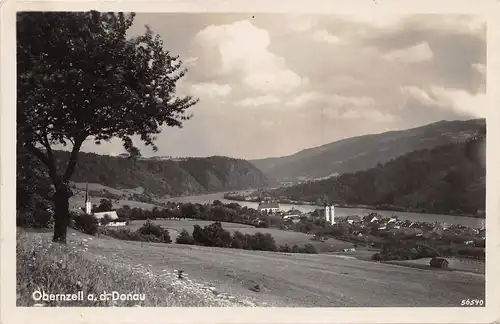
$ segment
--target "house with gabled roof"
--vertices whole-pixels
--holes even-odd
[[[273,213],[278,212],[279,210],[279,204],[276,202],[261,202],[258,206],[258,211],[262,212]]]

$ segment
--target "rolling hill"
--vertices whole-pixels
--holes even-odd
[[[486,124],[485,118],[465,121],[442,121],[411,129],[362,136],[345,139],[317,147],[303,150],[295,154],[288,156],[255,160],[249,161],[261,170],[269,177],[281,181],[288,181],[295,182],[306,179],[316,179],[344,173],[360,171],[374,167],[378,164],[416,150],[429,149],[452,142],[462,140],[484,129]]]
[[[141,159],[137,160],[87,153],[80,153],[75,171],[71,179],[74,182],[83,182],[96,183],[118,189],[122,189],[142,187],[149,193],[162,196],[167,195],[174,196],[191,195],[233,190],[241,190],[253,188],[267,187],[270,183],[265,175],[248,161],[218,156],[203,158],[190,158],[171,160]],[[70,154],[64,151],[57,151],[56,156],[60,164],[65,164]]]
[[[476,216],[484,217],[486,188],[485,141],[484,134],[460,143],[450,143],[430,149],[419,150],[404,155],[370,169],[342,175],[319,181],[313,181],[293,186],[279,188],[271,191],[272,195],[302,201],[316,201],[326,199],[337,204],[365,205],[388,209],[398,209],[428,213]]]

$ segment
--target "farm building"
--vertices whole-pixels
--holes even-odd
[[[302,216],[298,214],[293,214],[295,215],[286,215],[281,218],[285,221],[289,219],[293,221],[295,223],[299,222],[301,217],[302,217]]]
[[[258,206],[258,210],[262,212],[274,213],[278,211],[279,211],[279,204],[276,202],[261,202]]]
[[[430,266],[435,268],[439,268],[446,269],[448,268],[449,263],[446,259],[442,258],[432,258],[430,261]]]
[[[346,218],[346,222],[350,224],[361,222],[361,218],[359,216],[355,215],[350,215],[352,216],[347,216]]]
[[[105,215],[108,215],[110,220],[114,220],[119,218],[116,212],[117,211],[109,211],[105,212],[101,212],[93,213],[93,214],[97,219],[101,219],[105,217]]]

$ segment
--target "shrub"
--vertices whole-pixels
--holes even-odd
[[[195,243],[194,239],[193,238],[188,232],[186,229],[183,229],[177,237],[176,239],[176,243],[181,244],[189,244],[191,245]]]
[[[164,229],[160,226],[154,223],[149,220],[148,220],[138,229],[138,233],[142,234],[143,235],[152,235],[152,236],[157,238],[160,242],[167,243],[172,243],[168,230]]]
[[[74,229],[75,229],[89,235],[95,235],[98,231],[98,221],[96,217],[93,215],[83,214],[81,215],[76,215],[74,219],[74,225],[73,223]]]
[[[250,235],[246,235],[240,232],[240,231],[236,231],[233,233],[231,246],[232,248],[243,249],[249,249],[248,236]]]
[[[318,252],[314,245],[307,243],[302,250],[301,253],[316,254],[318,254]]]
[[[194,225],[193,235],[192,235],[195,242],[196,243],[201,244],[205,244],[205,243],[207,240],[205,232],[199,225]]]
[[[271,234],[267,233],[265,234],[258,232],[251,236],[250,237],[249,244],[251,249],[253,250],[272,251],[276,251],[278,250],[274,239]]]
[[[279,252],[286,252],[290,253],[292,251],[290,247],[290,246],[287,245],[289,244],[287,244],[279,246]]]

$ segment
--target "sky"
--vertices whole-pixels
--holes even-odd
[[[144,156],[158,155],[179,157],[220,155],[248,159],[290,155],[304,149],[355,136],[416,127],[442,120],[462,120],[485,117],[486,25],[480,17],[447,15],[377,16],[290,15],[282,14],[157,14],[138,13],[128,35],[134,36],[145,32],[145,24],[162,37],[165,49],[180,57],[188,71],[177,88],[178,95],[192,95],[200,101],[187,111],[194,116],[180,128],[165,128],[156,141],[159,151],[155,153],[138,142]],[[90,139],[83,146],[83,151],[114,155],[124,152],[120,141],[113,141],[96,146]]]

